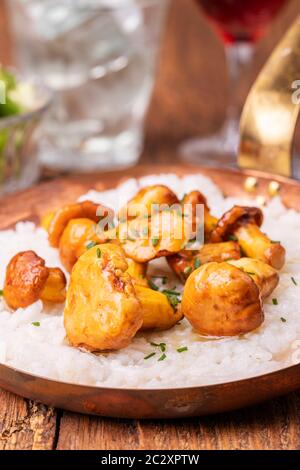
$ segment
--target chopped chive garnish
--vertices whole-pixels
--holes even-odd
[[[281,317],[280,320],[284,323],[287,321],[284,317]]]
[[[151,241],[153,246],[157,246],[159,242],[159,238],[157,237],[153,237]]]
[[[4,292],[1,288],[0,290],[0,296],[3,296],[4,294]]]
[[[276,244],[280,243],[280,241],[272,240],[271,241],[272,244]]]
[[[39,327],[40,326],[40,322],[38,321],[34,322],[32,322],[32,325],[36,327]]]
[[[163,290],[162,292],[167,298],[170,304],[173,307],[174,311],[180,302],[179,298],[178,300],[179,293],[176,293],[172,291],[167,290]]]
[[[92,248],[97,245],[97,243],[93,241],[91,241],[86,245],[86,249],[88,250]]]
[[[167,355],[163,353],[158,360],[159,362],[165,360],[167,356],[165,356]]]
[[[185,346],[185,347],[178,348],[177,351],[178,353],[182,353],[183,352],[188,351],[188,347]]]
[[[180,302],[177,300],[179,299],[174,296],[169,296],[167,295],[168,300],[171,305],[175,310]]]
[[[294,284],[294,285],[298,285],[297,282],[294,277],[291,277],[291,279]]]
[[[273,305],[278,305],[278,301],[277,298],[273,298],[272,301]]]
[[[150,280],[148,280],[148,284],[151,289],[157,291],[160,289],[154,284],[156,283],[154,283]]]
[[[96,254],[97,252],[97,258],[100,258],[101,256],[101,252],[100,248],[97,248]]]
[[[144,357],[144,360],[148,360],[149,359],[155,355],[156,355],[156,352],[153,352]]]
[[[166,343],[157,343],[151,342],[150,344],[155,347],[156,347],[160,348],[162,352],[165,352],[166,350]]]
[[[197,269],[201,266],[201,262],[199,258],[196,258],[194,261],[194,268]]]
[[[164,289],[162,292],[165,294],[173,295],[175,296],[179,296],[181,295],[180,292],[174,291],[176,290],[168,289]]]
[[[233,241],[237,241],[238,240],[236,236],[232,234],[228,236],[228,240]]]
[[[251,275],[255,275],[255,273],[253,272],[245,271],[246,274]]]
[[[186,275],[188,275],[192,272],[192,268],[189,266],[184,269],[184,274]]]

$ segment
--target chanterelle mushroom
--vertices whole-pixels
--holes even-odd
[[[138,298],[141,304],[141,310],[143,318],[143,323],[141,329],[142,331],[154,329],[157,330],[166,330],[172,327],[182,319],[182,313],[180,307],[173,308],[169,302],[167,296],[162,293],[140,285],[136,285],[135,287]]]
[[[63,206],[51,215],[46,216],[46,222],[45,219],[42,223],[44,227],[48,228],[49,240],[50,245],[58,248],[60,239],[69,222],[73,219],[85,218],[97,223],[103,218],[109,216],[112,220],[113,216],[113,211],[105,207],[90,201],[84,201]]]
[[[7,267],[4,288],[4,296],[5,300],[10,307],[14,309],[27,307],[40,299],[44,301],[56,303],[57,302],[64,302],[66,294],[66,279],[64,274],[60,268],[49,268],[45,266],[45,261],[41,258],[33,251],[25,251],[17,254],[12,258]]]
[[[197,231],[197,227],[200,221],[198,220],[196,215],[197,213],[197,205],[203,205],[204,225],[204,232],[205,240],[207,240],[210,234],[215,227],[218,221],[218,219],[212,215],[208,206],[207,201],[204,195],[200,191],[194,190],[184,196],[182,203],[184,206],[189,204],[192,206],[193,226],[193,231],[195,232]]]
[[[151,215],[153,205],[164,205],[171,206],[174,204],[179,204],[179,200],[174,192],[166,186],[162,185],[155,185],[151,186],[148,186],[139,190],[137,194],[120,210],[119,217],[120,219],[124,218],[128,219],[135,218],[140,216],[144,216]]]
[[[212,262],[204,265],[192,273],[188,279],[185,285],[181,306],[183,315],[189,320],[196,332],[203,335],[216,336],[233,336],[247,333],[259,327],[264,320],[264,316],[261,298],[259,289],[252,278],[245,272],[225,262],[219,263]]]
[[[118,236],[127,257],[139,262],[144,263],[156,258],[170,255],[179,252],[188,242],[192,235],[192,229],[191,224],[187,223],[184,215],[181,210],[173,209],[168,210],[163,210],[156,213],[151,217],[139,217],[131,220],[127,223],[120,223],[118,227]]]
[[[228,240],[232,235],[236,238],[242,250],[246,257],[256,258],[268,264],[276,269],[281,269],[285,261],[285,248],[278,242],[273,242],[258,228],[262,225],[263,219],[263,215],[261,209],[254,207],[249,207],[235,206],[223,215],[219,221],[216,227],[212,232],[209,240],[213,243]]]
[[[102,245],[98,245],[88,250],[82,255],[74,266],[71,275],[64,313],[64,323],[68,339],[73,346],[83,347],[91,351],[116,350],[127,346],[141,326],[143,321],[140,303],[130,276],[127,272],[128,266],[124,252],[120,246],[108,243]]]
[[[198,250],[183,250],[177,254],[166,258],[170,266],[183,283],[194,270],[209,262],[220,262],[232,259],[240,259],[240,248],[237,242],[229,241],[230,242],[214,243],[209,243],[204,245]]]
[[[126,261],[128,265],[127,273],[131,276],[132,281],[134,285],[145,286],[143,287],[148,287],[148,281],[146,277],[147,269],[147,263],[141,263],[137,262],[130,258],[126,258]]]
[[[245,272],[252,277],[255,282],[259,288],[261,296],[264,299],[270,295],[277,286],[279,282],[279,276],[277,271],[269,265],[257,259],[249,258],[245,257],[237,260],[231,260],[227,262],[232,265],[237,267]]]
[[[100,243],[104,243],[106,240],[100,237],[97,233],[97,225],[93,220],[85,218],[77,218],[69,221],[62,234],[59,243],[59,252],[61,261],[68,272],[71,272],[74,265],[80,256],[86,251],[89,246],[93,246]]]

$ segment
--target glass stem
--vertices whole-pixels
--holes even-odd
[[[236,43],[232,44],[225,47],[225,51],[226,55],[228,72],[228,104],[227,109],[226,120],[231,120],[237,121],[239,120],[240,112],[239,107],[237,103],[237,93],[238,87],[240,80],[241,73],[245,65],[251,61],[253,54],[254,48],[251,43],[241,42]]]

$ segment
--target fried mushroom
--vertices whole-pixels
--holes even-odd
[[[3,293],[6,303],[13,309],[23,308],[27,307],[40,299],[49,302],[64,302],[66,294],[66,279],[64,274],[60,268],[49,268],[45,266],[45,261],[33,251],[25,251],[17,254],[12,258],[7,267]]]
[[[236,238],[245,256],[252,258],[256,258],[268,264],[276,269],[281,269],[285,261],[285,248],[278,242],[273,242],[260,230],[263,220],[263,215],[261,209],[254,207],[249,207],[235,206],[223,215],[215,228],[212,232],[209,240],[213,243],[229,240],[231,236]]]
[[[183,314],[199,334],[218,337],[227,336],[232,336],[244,334],[254,330],[260,326],[264,320],[264,316],[261,298],[259,289],[254,281],[250,276],[240,269],[225,262],[221,263],[212,262],[204,265],[192,273],[185,284],[181,306]]]
[[[177,254],[167,258],[168,263],[171,268],[183,283],[184,283],[191,273],[196,269],[209,262],[220,262],[234,259],[238,259],[241,257],[240,248],[237,242],[229,241],[230,242],[214,243],[209,243],[204,245],[198,250],[183,250]]]
[[[130,258],[126,258],[126,259],[128,266],[127,273],[131,276],[133,284],[136,285],[140,285],[146,287],[148,287],[148,282],[146,277],[147,269],[147,263],[140,263],[135,261]]]
[[[204,215],[204,236],[206,241],[209,238],[210,234],[217,224],[218,219],[212,215],[208,206],[207,201],[204,195],[200,191],[194,190],[184,196],[182,203],[184,205],[191,205],[192,209],[192,217],[193,231],[196,232],[199,224],[202,220],[197,220],[197,205],[203,205]]]
[[[52,247],[58,247],[60,239],[69,222],[73,219],[85,218],[97,223],[102,219],[107,217],[111,219],[113,218],[113,211],[105,207],[90,201],[85,201],[66,205],[57,210],[54,214],[49,216],[49,220],[45,219],[44,222],[44,226],[48,227],[48,232],[49,242]]]
[[[141,310],[143,318],[143,323],[140,331],[153,330],[168,330],[181,320],[183,316],[179,307],[175,309],[170,305],[166,295],[162,292],[156,291],[144,286],[137,285],[135,288],[139,300],[141,304]]]
[[[243,257],[238,260],[231,260],[227,262],[232,265],[242,270],[252,277],[254,281],[257,285],[260,291],[262,299],[267,298],[274,290],[277,286],[279,282],[279,276],[277,271],[269,265],[257,259]]]
[[[151,186],[148,186],[141,189],[138,192],[121,210],[119,214],[121,221],[124,217],[126,220],[138,217],[149,216],[151,215],[154,203],[156,205],[165,205],[170,207],[174,204],[179,204],[179,201],[176,195],[171,189],[164,185],[155,185]]]
[[[97,233],[97,225],[93,220],[85,218],[77,218],[69,221],[61,236],[59,243],[59,252],[61,261],[68,272],[71,272],[74,265],[80,256],[87,250],[89,246],[93,246],[100,243],[104,243],[107,239],[100,239]]]
[[[64,323],[67,337],[71,345],[84,348],[90,351],[118,350],[127,346],[142,325],[143,320],[140,301],[137,296],[130,276],[127,272],[128,266],[124,252],[120,246],[108,243],[93,247],[84,253],[73,267],[64,312]]]
[[[125,252],[127,257],[141,263],[144,263],[159,257],[168,256],[178,252],[183,249],[190,239],[192,233],[191,226],[186,221],[181,210],[173,209],[168,210],[163,210],[155,214],[149,218],[140,217],[132,220],[127,223],[120,223],[118,229],[119,240]]]
[[[49,275],[43,290],[41,294],[40,299],[45,302],[58,303],[63,303],[66,298],[66,278],[64,272],[59,268],[49,268]]]

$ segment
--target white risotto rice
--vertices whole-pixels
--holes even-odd
[[[285,367],[300,361],[300,308],[300,213],[285,208],[279,198],[275,198],[264,209],[265,219],[263,229],[272,239],[281,241],[287,250],[286,264],[280,275],[280,284],[265,304],[265,322],[258,330],[242,337],[213,340],[205,340],[197,335],[185,319],[170,331],[148,334],[139,334],[126,349],[108,354],[95,355],[70,347],[66,341],[61,307],[47,311],[40,301],[25,309],[11,312],[1,297],[0,304],[0,362],[31,373],[65,382],[101,386],[140,388],[155,388],[203,385],[230,381],[257,375]],[[88,199],[105,204],[117,209],[141,187],[150,184],[164,183],[172,188],[180,197],[190,190],[199,189],[206,195],[213,214],[219,216],[236,203],[253,205],[253,201],[225,198],[212,181],[202,175],[193,175],[180,178],[173,174],[146,176],[140,180],[130,179],[116,189],[103,192],[91,191],[79,199]],[[49,246],[46,232],[30,222],[19,222],[14,229],[0,232],[0,289],[3,285],[6,265],[13,255],[19,251],[31,249],[46,260],[47,266],[61,266],[57,250]],[[166,343],[166,360],[158,361],[161,353],[156,350],[156,355],[147,360],[143,358],[156,349],[150,342]],[[152,263],[151,270],[160,269],[169,269],[163,260]],[[169,286],[174,288],[175,280],[170,276]],[[179,353],[177,348],[188,347],[187,351]],[[272,298],[278,299],[278,305],[273,305]]]

